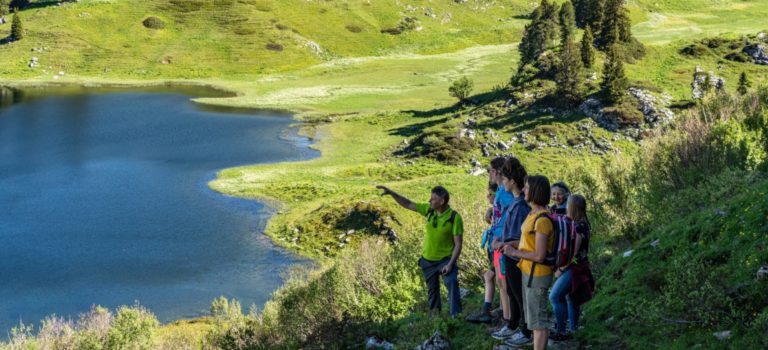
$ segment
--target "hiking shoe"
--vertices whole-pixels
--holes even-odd
[[[519,347],[522,346],[532,345],[533,342],[531,337],[526,336],[520,332],[519,332],[514,335],[516,336],[510,337],[511,338],[505,340],[505,344],[511,346]]]
[[[563,333],[557,332],[550,335],[549,339],[556,342],[567,341],[571,339],[572,335],[568,333]]]
[[[472,314],[468,315],[465,320],[471,323],[491,323],[491,316],[489,312],[479,311],[479,312]]]
[[[515,333],[512,329],[509,328],[505,325],[499,330],[491,335],[494,339],[501,340],[505,340],[512,337]]]

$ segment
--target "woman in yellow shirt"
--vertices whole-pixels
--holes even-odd
[[[533,342],[534,350],[541,350],[546,349],[549,333],[549,327],[552,322],[548,307],[548,297],[547,292],[552,283],[553,277],[553,270],[551,266],[543,264],[548,251],[552,251],[554,240],[554,230],[552,222],[547,216],[551,190],[549,180],[543,176],[531,176],[526,179],[526,183],[523,191],[531,210],[522,225],[519,249],[509,246],[505,247],[505,254],[511,257],[521,258],[518,264],[522,273],[524,314],[527,326],[533,331]]]

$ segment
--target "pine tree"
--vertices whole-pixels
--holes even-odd
[[[588,13],[586,16],[586,22],[585,26],[591,27],[594,35],[598,35],[600,33],[601,27],[603,21],[606,2],[606,0],[586,0],[589,2],[588,7]]]
[[[542,7],[537,7],[532,14],[532,21],[527,25],[525,27],[522,39],[519,47],[520,55],[521,53],[520,67],[533,62],[547,49],[547,35],[544,30],[545,26],[545,21],[542,17]]]
[[[578,27],[582,28],[586,28],[591,14],[590,12],[591,10],[592,0],[572,0],[575,12],[576,23]]]
[[[582,66],[577,47],[570,38],[562,43],[559,54],[559,64],[555,79],[557,83],[557,90],[559,95],[564,97],[569,103],[574,104],[578,103],[582,97],[582,91],[583,79],[581,73]]]
[[[12,21],[11,34],[12,39],[15,41],[23,39],[25,33],[23,28],[23,24],[19,14],[17,10],[14,13],[14,17]]]
[[[628,81],[626,77],[622,60],[620,56],[616,45],[615,44],[608,49],[608,50],[603,73],[603,79],[601,83],[601,88],[606,100],[614,104],[620,102],[625,96],[628,85]]]
[[[595,58],[595,53],[593,45],[594,40],[591,27],[587,27],[582,38],[580,51],[581,55],[581,61],[584,67],[588,69],[592,68]]]
[[[573,5],[570,1],[567,1],[562,4],[559,14],[560,30],[560,34],[561,43],[571,40],[573,40],[573,38],[576,27],[575,11]]]
[[[745,72],[742,72],[739,79],[737,91],[742,96],[747,94],[748,90],[751,85],[751,82],[749,81]]]
[[[554,45],[554,43],[558,36],[558,26],[559,22],[558,15],[558,10],[556,4],[547,0],[542,0],[540,5],[541,11],[541,18],[542,20],[540,29],[546,39],[546,46],[549,47]]]
[[[9,0],[0,0],[0,17],[2,17],[7,16],[10,12]]]

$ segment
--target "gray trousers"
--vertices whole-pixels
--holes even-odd
[[[443,281],[448,291],[448,299],[450,307],[450,315],[460,314],[462,310],[461,306],[458,276],[458,267],[454,265],[451,271],[445,275],[441,274],[442,269],[450,260],[450,256],[438,261],[431,261],[422,257],[419,260],[419,266],[421,267],[428,291],[428,301],[430,310],[441,310],[440,286],[439,281],[441,275],[443,276]]]

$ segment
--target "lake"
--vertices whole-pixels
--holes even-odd
[[[221,97],[227,94],[203,88],[181,87],[133,90],[77,88],[4,92],[0,108],[0,332],[4,337],[13,325],[34,323],[37,329],[42,318],[51,314],[75,318],[96,304],[111,308],[138,303],[154,312],[162,322],[206,314],[213,299],[222,295],[240,300],[244,307],[254,304],[261,306],[282,283],[281,274],[294,264],[308,262],[273,245],[262,232],[273,210],[258,202],[224,196],[209,189],[206,184],[223,168],[248,164],[303,160],[319,155],[308,147],[310,140],[298,136],[290,116],[272,112],[232,110],[203,107],[190,101],[192,96]]]

